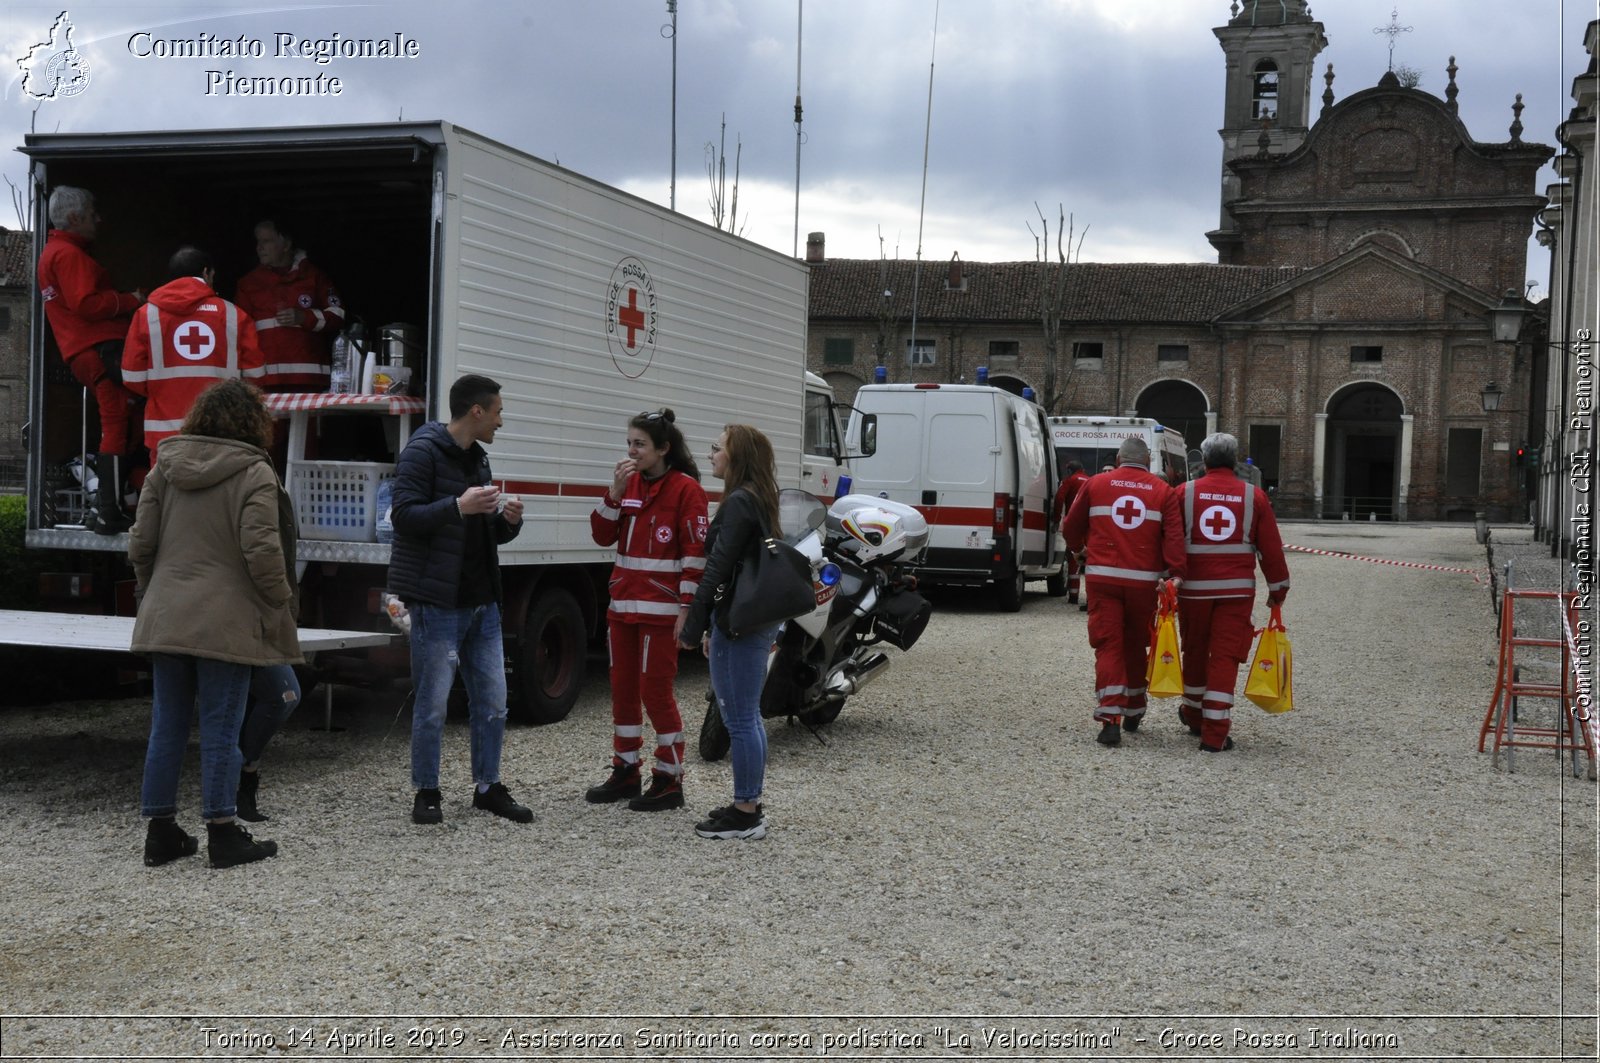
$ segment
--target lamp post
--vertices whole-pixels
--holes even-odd
[[[1480,400],[1483,411],[1490,414],[1498,411],[1504,392],[1492,381],[1480,389]],[[1475,514],[1475,529],[1476,541],[1481,544],[1487,542],[1489,534],[1486,509],[1480,509]],[[1498,332],[1498,322],[1496,327]]]

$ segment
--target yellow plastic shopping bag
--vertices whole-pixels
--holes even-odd
[[[1176,614],[1176,593],[1168,583],[1163,585],[1157,612],[1153,618],[1151,644],[1147,662],[1147,694],[1160,699],[1180,696],[1183,692],[1183,686]]]
[[[1291,645],[1281,617],[1281,607],[1273,606],[1267,625],[1260,632],[1245,689],[1246,696],[1266,712],[1276,714],[1287,712],[1293,709]]]

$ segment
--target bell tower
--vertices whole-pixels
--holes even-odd
[[[1327,44],[1321,23],[1313,19],[1306,0],[1232,0],[1228,25],[1213,29],[1226,56],[1224,117],[1219,134],[1223,142],[1219,228],[1207,235],[1224,264],[1231,262],[1238,239],[1237,226],[1228,209],[1228,203],[1239,195],[1239,181],[1227,167],[1228,160],[1265,151],[1282,155],[1304,142],[1311,120],[1312,63]]]

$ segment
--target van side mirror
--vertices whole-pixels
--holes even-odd
[[[861,421],[860,444],[860,456],[869,457],[875,454],[878,422],[876,413],[863,414]]]

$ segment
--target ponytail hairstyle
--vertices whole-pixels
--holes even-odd
[[[774,451],[769,438],[753,426],[740,424],[725,425],[727,458],[725,482],[725,497],[741,487],[752,494],[765,516],[771,535],[781,535]]]
[[[629,420],[629,427],[644,432],[649,438],[656,449],[667,448],[665,460],[669,470],[681,472],[698,482],[700,478],[700,473],[681,432],[675,424],[675,413],[669,408],[664,407],[657,411],[648,411],[635,416]]]

